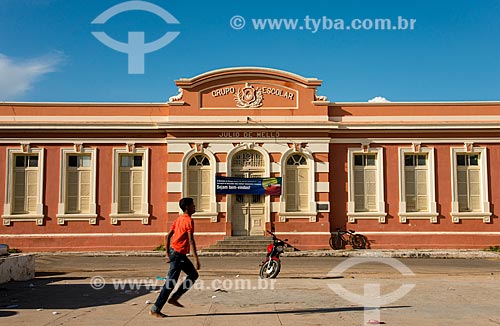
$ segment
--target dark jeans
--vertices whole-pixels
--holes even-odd
[[[192,286],[197,279],[199,275],[192,263],[185,254],[181,254],[170,248],[169,252],[170,266],[167,278],[156,301],[151,310],[159,313],[167,301],[170,294],[175,287],[179,278],[181,271],[187,274],[186,278],[176,291],[176,292],[172,294],[172,298],[177,300]]]

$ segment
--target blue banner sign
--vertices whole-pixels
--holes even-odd
[[[250,194],[263,195],[261,194],[270,195],[281,195],[281,189],[282,179],[281,177],[273,178],[244,178],[228,177],[216,176],[216,194]]]

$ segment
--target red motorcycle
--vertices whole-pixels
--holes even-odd
[[[287,239],[283,240],[276,237],[275,234],[269,231],[265,231],[272,236],[273,240],[272,244],[268,245],[266,258],[260,266],[260,278],[276,278],[280,271],[281,267],[280,256],[284,251],[284,249],[287,245],[286,243]]]

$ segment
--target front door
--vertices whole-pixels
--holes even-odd
[[[233,194],[231,199],[232,209],[232,234],[236,236],[257,235],[264,235],[265,229],[265,202],[264,195],[244,194],[237,195]],[[255,151],[242,151],[233,157],[232,168],[232,176],[243,178],[260,178],[264,176],[264,169],[262,155]]]
[[[264,235],[264,218],[265,208],[263,195],[255,195],[247,194],[245,195],[234,195],[233,210],[233,235],[239,236],[244,235]]]

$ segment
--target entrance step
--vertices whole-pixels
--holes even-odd
[[[212,252],[210,253],[219,252],[246,252],[267,253],[267,246],[273,242],[272,237],[256,236],[227,236],[222,240],[220,240],[215,244],[201,250],[201,252]]]

